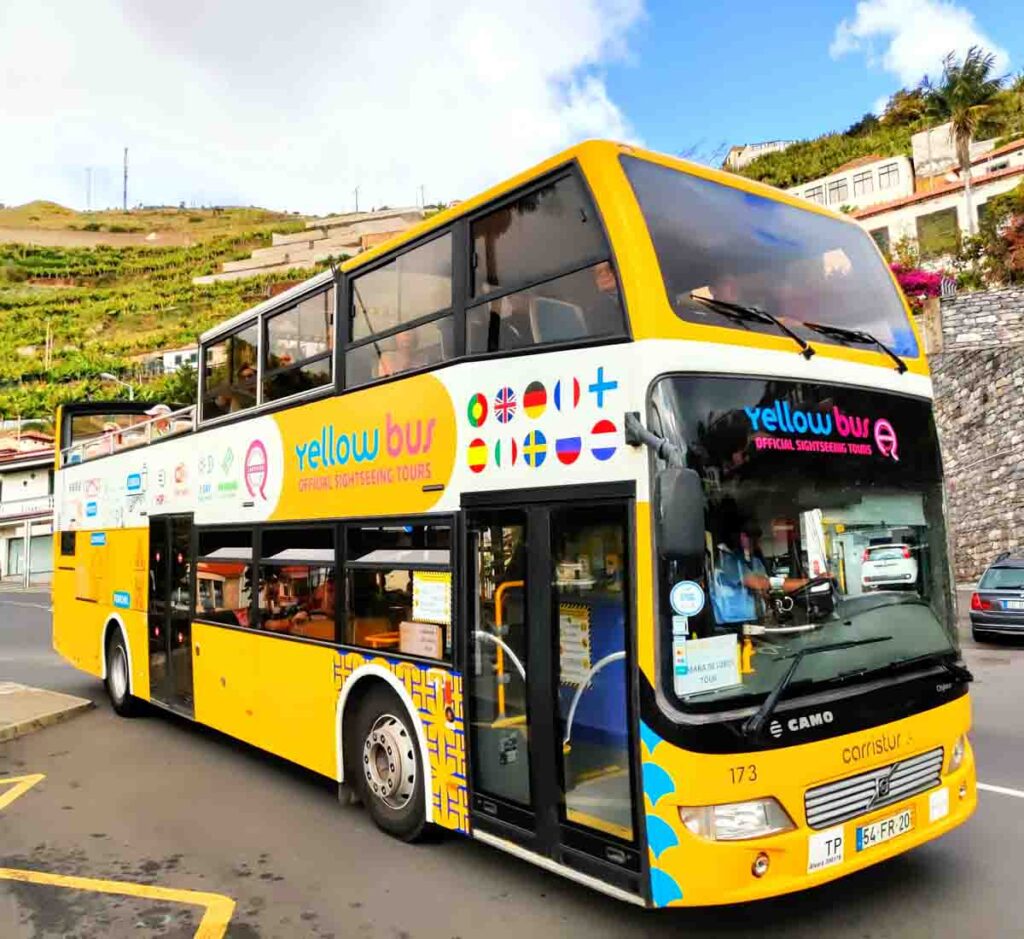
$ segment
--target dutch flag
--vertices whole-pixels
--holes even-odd
[[[601,419],[594,424],[590,434],[589,443],[592,454],[598,461],[605,461],[611,458],[616,451],[619,439],[616,426],[611,420]]]

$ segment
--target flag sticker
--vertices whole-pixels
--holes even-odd
[[[547,392],[544,385],[539,381],[534,381],[529,384],[525,390],[523,398],[523,403],[524,409],[528,417],[532,419],[536,419],[543,415],[547,406]]]
[[[476,393],[470,397],[467,409],[467,415],[470,425],[475,428],[482,426],[486,420],[488,412],[488,405],[486,397],[480,393]]]
[[[574,436],[572,437],[560,438],[556,440],[555,445],[556,456],[561,463],[565,465],[570,465],[576,461],[581,453],[582,443],[580,436]]]
[[[565,412],[573,410],[578,406],[580,398],[580,382],[574,377],[567,379],[561,379],[556,383],[553,396],[556,409],[560,412]]]
[[[517,408],[517,400],[514,391],[509,387],[503,387],[497,393],[494,399],[494,414],[499,423],[506,424],[512,421],[515,415]]]
[[[593,456],[600,461],[605,461],[611,458],[617,450],[618,436],[615,424],[611,420],[603,419],[595,422],[590,435],[590,446]]]
[[[523,449],[524,460],[530,467],[539,468],[544,462],[547,455],[547,443],[545,435],[539,429],[529,432],[524,440]]]
[[[495,465],[501,467],[501,466],[510,467],[515,465],[518,457],[518,444],[514,438],[509,438],[505,440],[498,440],[494,446]]]
[[[476,438],[469,443],[467,458],[467,462],[470,470],[475,473],[479,473],[483,471],[487,464],[488,452],[488,448],[485,442],[481,438]]]

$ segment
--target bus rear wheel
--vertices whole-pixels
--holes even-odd
[[[139,702],[130,692],[130,672],[125,642],[120,630],[115,629],[108,640],[106,659],[106,688],[113,709],[120,717],[134,717],[139,712]]]
[[[376,825],[384,831],[404,841],[417,841],[425,832],[424,780],[417,737],[404,706],[391,691],[379,686],[372,689],[360,703],[351,729],[353,734],[352,763],[353,782]]]

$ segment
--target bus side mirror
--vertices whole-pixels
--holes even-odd
[[[662,553],[678,556],[702,555],[705,549],[704,498],[701,477],[694,471],[686,467],[669,467],[662,469],[657,478],[657,502],[659,547]]]

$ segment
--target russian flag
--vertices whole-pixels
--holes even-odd
[[[601,419],[594,424],[590,435],[589,443],[593,456],[600,461],[605,461],[611,458],[616,451],[619,440],[617,429],[614,423],[607,419]]]
[[[561,379],[556,382],[554,393],[554,403],[557,410],[561,412],[571,411],[578,406],[580,397],[580,382],[574,377]]]
[[[566,465],[570,465],[578,459],[582,448],[582,442],[579,436],[560,438],[555,441],[556,456],[561,463]]]

